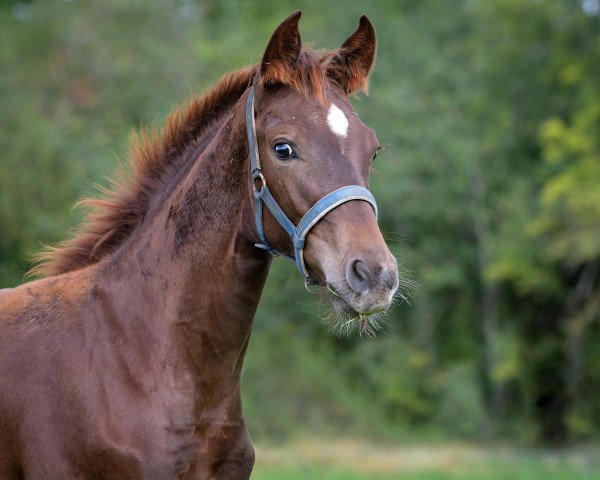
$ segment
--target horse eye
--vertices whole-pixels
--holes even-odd
[[[293,150],[291,146],[289,144],[285,143],[276,144],[274,148],[275,154],[279,159],[284,160],[291,158],[293,155]]]

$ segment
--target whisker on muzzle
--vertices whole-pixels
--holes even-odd
[[[321,317],[328,330],[341,337],[349,337],[357,332],[360,337],[373,338],[385,331],[385,327],[389,325],[388,310],[371,314],[360,314],[347,304],[347,308],[337,309],[332,308],[335,302],[342,302],[356,294],[347,284],[333,286],[329,284],[318,292],[319,302],[321,306]],[[415,294],[419,286],[417,282],[411,279],[407,270],[399,265],[398,288],[394,294],[392,304],[400,304],[404,302],[410,305],[410,300]]]

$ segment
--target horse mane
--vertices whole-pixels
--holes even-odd
[[[71,237],[55,246],[47,246],[33,257],[33,267],[28,271],[30,275],[48,276],[61,274],[93,264],[116,250],[142,222],[153,197],[164,189],[168,183],[185,164],[187,150],[208,128],[236,103],[246,90],[258,69],[257,64],[226,74],[219,79],[215,85],[203,94],[195,94],[168,115],[160,132],[155,128],[144,128],[132,134],[125,168],[120,168],[110,179],[110,188],[99,187],[100,196],[81,199],[75,206],[87,208],[84,220],[74,231]],[[334,53],[329,51],[324,54],[311,50],[303,50],[293,68],[286,72],[279,72],[276,78],[261,79],[262,84],[283,83],[304,95],[311,91],[320,102],[324,100],[327,81],[327,66]]]

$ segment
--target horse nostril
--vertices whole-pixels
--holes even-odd
[[[362,293],[366,291],[369,287],[369,279],[368,268],[366,264],[360,260],[356,260],[351,263],[347,271],[347,280],[349,285],[351,289],[358,293]]]
[[[352,264],[353,272],[360,281],[365,281],[367,278],[367,273],[364,265],[362,261],[358,260],[357,260]]]
[[[363,294],[372,289],[384,291],[391,291],[396,289],[398,285],[398,278],[396,269],[387,268],[378,262],[371,262],[367,260],[356,259],[348,264],[346,272],[346,278],[349,286],[356,294]]]

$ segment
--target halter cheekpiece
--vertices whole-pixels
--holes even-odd
[[[378,212],[375,199],[367,188],[357,185],[350,185],[342,187],[328,194],[315,203],[302,218],[297,226],[287,217],[268,189],[266,180],[261,170],[256,134],[254,107],[254,87],[251,85],[246,104],[246,126],[250,159],[250,172],[254,191],[255,213],[255,222],[258,235],[261,242],[255,246],[274,254],[294,260],[300,273],[304,276],[307,283],[316,283],[311,278],[304,263],[303,252],[307,235],[314,225],[329,212],[344,203],[353,200],[361,200],[370,203],[377,218]],[[279,251],[269,244],[265,236],[262,216],[264,202],[273,216],[289,235],[294,245],[294,258]]]

